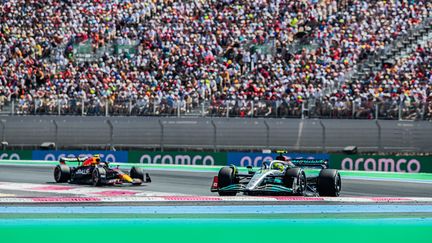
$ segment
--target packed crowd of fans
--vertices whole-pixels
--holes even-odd
[[[378,88],[379,94],[377,98],[382,106],[379,111],[383,117],[397,118],[399,101],[402,101],[402,112],[406,119],[413,119],[432,118],[432,94],[431,90],[432,84],[432,41],[428,41],[424,46],[419,45],[411,55],[398,59],[394,65],[385,66],[381,71],[370,77],[370,82]]]
[[[372,118],[379,103],[379,116],[393,118],[401,103],[410,118],[429,106],[432,81],[430,63],[430,48],[418,48],[415,55],[361,81],[347,82],[348,76],[358,64],[390,44],[394,40],[425,20],[432,8],[432,1],[424,0],[344,0],[207,0],[185,1],[158,0],[0,0],[0,108],[9,101],[15,100],[18,111],[23,114],[76,114],[103,115],[106,109],[113,115],[169,115],[204,110],[205,115],[266,116],[288,117],[300,115],[305,108],[310,116]],[[92,60],[81,61],[75,55],[77,46],[90,42],[93,54],[106,45],[131,41],[137,43],[134,55],[105,54]],[[310,44],[310,48],[292,49],[304,43]]]

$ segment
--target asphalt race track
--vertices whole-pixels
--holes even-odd
[[[121,190],[135,190],[156,194],[160,193],[164,195],[183,195],[206,196],[216,196],[216,193],[211,193],[209,189],[213,177],[216,173],[202,172],[193,172],[152,170],[148,172],[152,179],[152,183],[141,186],[125,186],[115,187]],[[392,181],[343,178],[341,197],[432,197],[432,183],[418,182]],[[30,183],[48,185],[58,185],[53,180],[53,166],[40,166],[0,165],[0,183],[10,182],[13,183]],[[42,192],[7,190],[0,188],[0,195],[12,195],[22,197],[35,197],[48,196],[53,194]],[[91,186],[81,185],[60,184],[74,187],[91,188]],[[104,187],[108,189],[113,187]]]

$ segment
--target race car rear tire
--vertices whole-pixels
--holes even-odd
[[[338,197],[340,193],[341,189],[341,179],[340,175],[338,171],[334,169],[322,169],[319,175],[317,183],[317,189],[320,196]]]
[[[69,181],[71,177],[71,171],[69,166],[62,164],[58,165],[57,165],[54,170],[54,178],[57,183],[63,183]]]
[[[130,176],[131,178],[135,178],[139,179],[143,181],[145,181],[145,178],[143,169],[138,167],[133,166],[130,171]]]
[[[95,167],[92,173],[92,180],[93,186],[101,186],[102,184],[102,175],[106,175],[106,170],[104,168],[100,167]]]
[[[306,192],[307,187],[307,183],[306,176],[304,172],[301,168],[289,168],[285,173],[283,180],[285,187],[294,189],[294,182],[296,183],[297,187],[294,192],[293,194],[296,195],[304,196]]]
[[[221,168],[218,174],[218,178],[219,188],[222,188],[231,185],[235,183],[235,173],[233,168],[231,167],[224,167],[222,168]],[[218,194],[221,196],[234,196],[238,193],[234,192],[232,192],[218,191]]]

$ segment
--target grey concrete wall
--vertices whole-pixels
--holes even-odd
[[[45,142],[55,142],[58,147],[99,147],[112,146],[116,147],[168,149],[176,148],[205,149],[217,150],[224,149],[238,149],[242,150],[263,149],[288,149],[292,151],[339,151],[346,146],[353,145],[358,147],[362,151],[377,151],[392,152],[397,151],[432,152],[432,123],[425,121],[348,120],[282,119],[236,118],[182,118],[148,117],[90,117],[68,116],[5,116],[0,118],[0,128],[2,141],[7,141],[9,146],[22,147],[36,147]]]

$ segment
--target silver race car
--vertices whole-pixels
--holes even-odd
[[[326,160],[308,159],[296,159],[288,161],[276,160],[263,162],[262,167],[256,170],[251,167],[247,167],[247,173],[241,174],[236,166],[232,165],[221,168],[217,176],[214,177],[211,189],[212,192],[218,192],[220,196],[233,196],[241,192],[245,195],[298,195],[302,196],[311,195],[329,196],[338,197],[341,190],[341,178],[339,172],[334,169],[328,169],[328,163]]]

